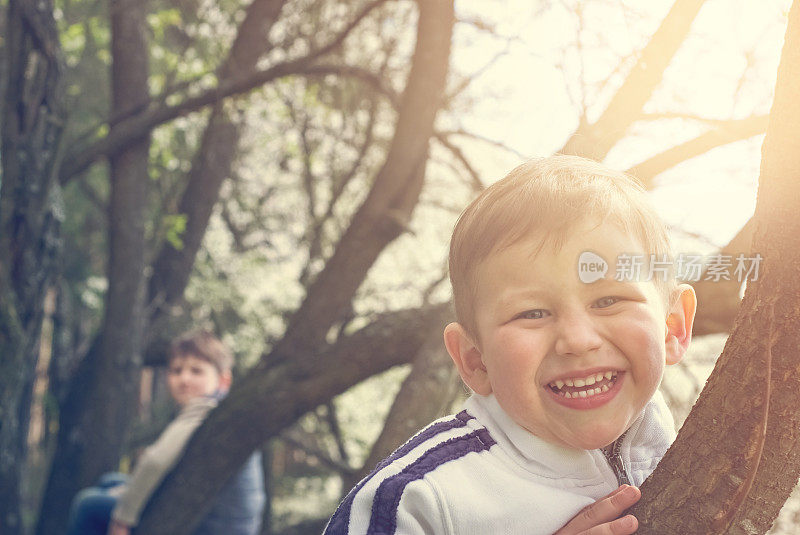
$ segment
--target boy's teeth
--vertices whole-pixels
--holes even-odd
[[[584,398],[591,397],[595,395],[603,392],[607,392],[609,389],[608,385],[604,385],[603,387],[588,390],[584,390],[572,393],[566,392],[560,394],[567,398]]]
[[[560,395],[569,398],[575,398],[579,397],[584,398],[592,396],[609,390],[609,384],[605,383],[601,387],[589,388],[584,390],[571,392],[562,390],[563,386],[578,388],[594,385],[605,380],[610,381],[617,378],[617,371],[606,371],[606,372],[594,374],[583,378],[573,378],[555,381],[550,383],[550,386],[558,390]]]

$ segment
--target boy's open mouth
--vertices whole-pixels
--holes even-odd
[[[612,388],[617,379],[618,375],[618,371],[608,371],[594,374],[581,378],[573,378],[551,382],[547,385],[551,390],[562,397],[571,398],[585,398],[606,392]]]

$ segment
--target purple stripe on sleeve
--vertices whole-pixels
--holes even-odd
[[[479,452],[487,450],[496,443],[487,430],[483,428],[466,435],[448,440],[432,448],[398,474],[388,478],[381,483],[376,493],[367,535],[393,535],[397,528],[397,511],[401,497],[407,485],[414,481],[422,478],[428,473],[447,462],[460,458],[471,452]]]
[[[466,410],[463,410],[455,415],[453,419],[440,422],[429,426],[413,437],[388,457],[381,462],[376,469],[377,471],[383,468],[392,462],[404,456],[424,442],[443,432],[465,426],[468,421],[475,418],[468,414]]]
[[[427,427],[409,440],[389,456],[378,464],[376,468],[351,490],[339,506],[329,522],[323,535],[342,535],[347,533],[349,524],[352,505],[356,495],[370,479],[381,470],[396,460],[404,456],[419,445],[441,433],[465,426],[468,421],[475,418],[463,410],[450,419],[438,422]]]

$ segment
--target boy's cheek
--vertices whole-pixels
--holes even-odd
[[[610,335],[610,340],[619,347],[638,347],[640,351],[645,349],[649,352],[663,344],[664,338],[664,326],[654,317],[650,315],[641,315],[640,314],[627,316],[613,326]]]

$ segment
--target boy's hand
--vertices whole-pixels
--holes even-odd
[[[116,521],[112,519],[109,525],[107,535],[130,535],[130,527]]]
[[[638,522],[634,516],[629,515],[619,518],[622,513],[640,499],[641,493],[637,487],[622,485],[616,490],[583,509],[562,528],[553,535],[628,535],[634,533],[638,527]]]

